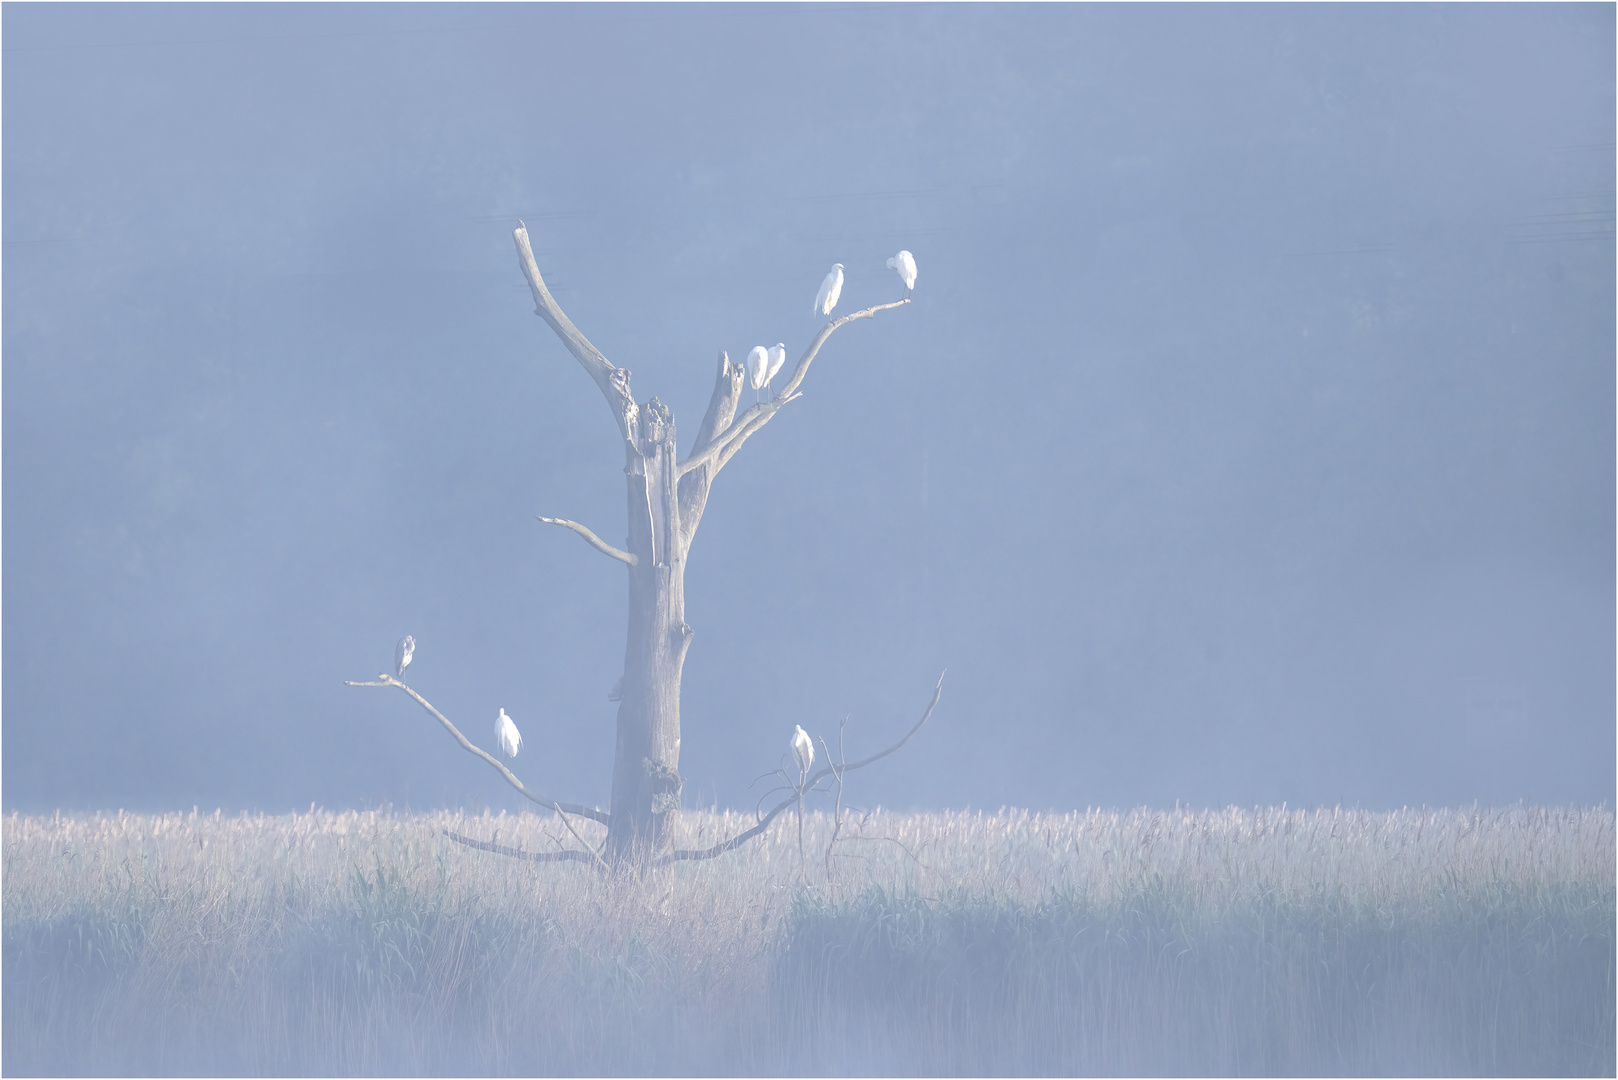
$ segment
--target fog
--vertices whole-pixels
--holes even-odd
[[[719,477],[689,561],[681,768],[687,805],[751,808],[797,725],[830,738],[846,715],[851,757],[902,734],[948,668],[938,715],[904,751],[850,780],[850,800],[899,808],[1612,803],[1614,799],[1614,12],[1612,6],[5,6],[3,19],[3,800],[6,810],[518,807],[519,799],[399,693],[344,686],[391,667],[394,641],[416,637],[411,684],[486,745],[499,707],[523,728],[522,777],[556,798],[606,805],[625,628],[624,569],[534,515],[576,518],[615,543],[625,525],[621,447],[594,386],[533,311],[510,238],[523,219],[560,305],[604,353],[672,409],[686,449],[703,414],[717,353],[784,341],[794,358],[817,328],[808,304],[833,261],[848,267],[840,313],[900,295],[885,257],[909,248],[919,264],[914,303],[838,330],[792,402]]]

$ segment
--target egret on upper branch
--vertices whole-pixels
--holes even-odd
[[[406,669],[411,662],[415,645],[414,636],[406,635],[397,643],[395,655],[396,665],[396,677],[402,680]]]
[[[795,725],[796,732],[791,745],[800,768],[800,786],[806,777],[814,761],[814,747],[810,738],[800,725]]]
[[[498,741],[501,749],[508,757],[514,758],[520,750],[522,739],[518,729],[512,720],[501,707],[495,724]]]
[[[765,384],[768,388],[776,375],[784,364],[786,357],[784,343],[779,343],[768,350],[768,364],[765,377]]]
[[[824,279],[815,298],[813,312],[818,315],[828,315],[838,302],[844,279],[844,265],[837,262]]]
[[[750,385],[756,392],[762,388],[767,380],[768,362],[768,350],[762,345],[752,347],[746,359],[746,368]]]
[[[904,284],[907,294],[913,289],[917,274],[917,269],[913,255],[907,250],[901,250],[894,256],[889,258],[886,263],[887,267],[896,271]]]

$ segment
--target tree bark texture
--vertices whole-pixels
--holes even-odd
[[[779,396],[736,415],[745,374],[742,365],[720,352],[712,398],[687,459],[677,460],[674,418],[655,397],[638,406],[632,396],[629,371],[609,362],[572,323],[550,295],[534,259],[525,225],[514,231],[520,265],[530,286],[536,309],[601,390],[624,439],[628,532],[626,551],[614,549],[586,527],[565,519],[540,518],[574,530],[597,550],[625,563],[629,584],[628,627],[617,727],[607,851],[612,861],[642,860],[663,854],[680,804],[680,708],[683,665],[694,633],[685,620],[683,579],[687,554],[702,516],[713,479],[740,447],[794,397],[814,357],[830,333],[846,323],[910,301],[883,304],[828,321],[811,342]]]
[[[679,771],[681,678],[692,631],[685,620],[683,580],[687,544],[683,542],[677,489],[674,423],[666,408],[654,397],[640,410],[637,445],[625,450],[629,531],[628,549],[637,562],[627,568],[629,580],[628,628],[617,728],[608,848],[616,858],[659,854],[666,844],[667,828],[679,808],[681,781]]]

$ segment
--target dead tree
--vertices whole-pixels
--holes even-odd
[[[630,372],[607,359],[567,317],[548,290],[533,255],[525,225],[513,231],[520,266],[531,289],[536,310],[597,385],[618,428],[624,446],[628,531],[624,549],[614,547],[585,525],[566,519],[540,516],[540,521],[573,530],[599,553],[625,564],[629,591],[628,624],[623,675],[613,694],[619,701],[610,812],[552,802],[527,790],[490,756],[477,750],[433,707],[394,678],[354,685],[394,685],[408,691],[469,749],[492,762],[528,797],[561,813],[582,814],[609,826],[604,850],[608,860],[712,857],[705,853],[668,852],[668,831],[680,805],[681,686],[683,666],[694,632],[686,621],[683,580],[688,553],[716,477],[747,440],[796,397],[815,357],[828,338],[843,325],[910,302],[908,298],[869,307],[828,321],[811,340],[779,394],[736,415],[745,377],[744,365],[720,352],[713,394],[688,455],[677,458],[675,418],[655,396],[637,404],[631,391]],[[590,861],[600,857],[580,852],[567,856]],[[739,844],[759,830],[734,839]]]
[[[679,772],[681,679],[694,630],[685,620],[684,576],[687,557],[715,479],[746,441],[794,399],[822,345],[840,326],[910,302],[906,299],[866,308],[827,322],[809,343],[779,394],[736,415],[745,375],[743,365],[720,352],[712,397],[687,457],[677,459],[675,418],[655,396],[638,405],[631,394],[629,371],[610,362],[574,325],[550,294],[535,260],[525,225],[513,231],[520,265],[530,287],[536,310],[599,387],[624,442],[628,527],[626,550],[618,550],[580,523],[554,518],[540,519],[575,531],[597,550],[626,564],[629,592],[627,639],[617,721],[608,852],[620,858],[637,849],[659,854],[666,846],[667,828],[680,804],[681,778]]]

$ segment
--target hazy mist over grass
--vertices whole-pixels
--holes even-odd
[[[807,819],[803,855],[787,822],[739,853],[634,879],[571,864],[538,866],[453,845],[440,830],[544,852],[567,838],[548,817],[352,813],[240,818],[194,815],[4,818],[6,1073],[605,1074],[1604,1075],[1614,1070],[1614,823],[1611,811],[1278,811],[854,815],[834,847],[826,814]],[[745,825],[745,816],[687,813],[675,843],[697,846]]]

